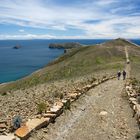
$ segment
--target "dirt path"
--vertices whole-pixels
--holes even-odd
[[[106,82],[92,89],[82,96],[75,102],[72,105],[71,111],[67,111],[62,115],[58,118],[57,118],[55,123],[50,125],[46,128],[44,128],[40,130],[33,134],[30,140],[135,140],[135,135],[138,131],[138,127],[135,118],[132,117],[132,111],[130,107],[124,91],[124,87],[125,81],[121,79],[121,80],[114,79]],[[129,78],[131,69],[130,64],[126,64],[126,70]],[[129,56],[128,53],[127,48],[125,48],[126,56],[126,60],[129,60]]]
[[[115,79],[106,82],[89,91],[86,95],[81,97],[79,100],[72,104],[72,108],[71,111],[68,111],[58,118],[56,119],[56,123],[51,125],[47,128],[40,130],[29,139],[32,140],[83,140],[87,139],[88,140],[110,140],[108,139],[115,140],[117,139],[122,140],[134,140],[134,137],[138,129],[136,122],[134,118],[132,118],[132,111],[129,105],[127,100],[123,97],[124,93],[122,92],[124,84],[124,83],[123,79],[119,81]],[[101,115],[101,111],[106,111],[107,115]]]
[[[125,47],[125,51],[126,57],[126,65],[125,69],[127,74],[127,78],[130,78],[131,68],[129,57],[128,49],[126,45]]]

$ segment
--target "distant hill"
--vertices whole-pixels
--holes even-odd
[[[137,77],[140,78],[139,70],[140,68],[140,47],[137,46],[126,40],[122,39],[118,39],[112,40],[101,44],[82,47],[78,47],[67,53],[61,56],[52,62],[50,63],[45,67],[22,79],[16,81],[12,83],[5,85],[0,86],[0,91],[4,91],[13,89],[28,88],[28,87],[43,83],[48,82],[64,79],[68,79],[69,80],[74,77],[78,77],[87,75],[92,74],[101,73],[105,75],[108,73],[114,74],[119,70],[123,70],[124,68],[124,64],[126,63],[124,46],[128,46],[129,55],[131,62],[132,68],[132,75]]]
[[[75,42],[70,42],[68,43],[53,43],[49,44],[49,48],[53,48],[62,49],[60,48],[66,49],[68,49],[80,47],[84,46],[79,43]]]

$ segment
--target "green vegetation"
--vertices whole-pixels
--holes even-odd
[[[6,96],[7,94],[8,93],[5,92],[1,93],[1,96]]]
[[[38,105],[37,103],[37,108],[38,114],[41,114],[46,111],[47,107],[46,103],[42,102],[41,101]]]
[[[139,139],[140,137],[140,132],[138,132],[135,136],[136,139]]]
[[[66,110],[70,110],[70,106],[71,104],[69,99],[64,105],[63,110],[65,111]]]
[[[104,63],[104,59],[101,57],[97,57],[95,58],[95,62],[98,66],[98,64],[103,64]]]

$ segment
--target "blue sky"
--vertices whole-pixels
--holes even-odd
[[[84,39],[89,38],[87,39],[106,38],[116,38],[120,37],[125,38],[140,38],[140,0],[0,0],[0,39],[57,39],[55,38],[64,39]]]

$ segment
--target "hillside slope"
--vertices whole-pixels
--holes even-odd
[[[127,82],[121,77],[120,80],[115,78],[99,85],[99,86],[93,88],[84,94],[81,98],[74,102],[71,106],[71,111],[65,113],[58,118],[55,123],[46,128],[44,128],[33,134],[29,140],[36,140],[40,139],[47,140],[72,140],[70,139],[83,140],[87,139],[90,140],[110,140],[108,139],[114,140],[118,139],[119,140],[123,140],[125,139],[130,140],[134,140],[136,135],[139,131],[135,118],[131,116],[133,113],[129,105],[128,100],[129,97],[126,95],[125,90],[126,83],[130,81],[127,79]],[[129,78],[131,78],[130,72],[134,69],[131,66],[131,61],[129,58],[130,53],[132,58],[137,56],[139,49],[136,47],[131,45],[126,41],[125,46],[118,46],[120,45],[117,41],[118,47],[119,49],[125,48],[126,62],[130,62],[123,66],[127,73],[127,78]],[[112,42],[108,42],[108,46],[112,46]]]
[[[124,47],[125,45],[129,46],[130,55],[130,59],[135,60],[134,64],[137,70],[137,63],[139,62],[140,56],[140,48],[139,48],[123,39],[117,39],[115,40],[109,41],[101,44],[88,46],[86,47],[79,48],[73,49],[73,51],[67,54],[65,54],[49,64],[44,68],[36,72],[29,76],[6,85],[5,84],[0,86],[0,90],[1,92],[9,90],[23,89],[26,88],[36,85],[44,83],[63,79],[68,80],[73,78],[74,77],[78,77],[91,74],[97,75],[95,74],[101,73],[105,75],[108,73],[112,74],[113,73],[119,70],[119,69],[122,70],[125,62],[125,56]]]

